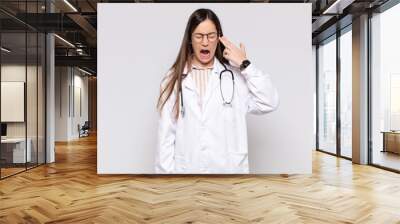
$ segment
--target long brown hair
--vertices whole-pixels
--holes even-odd
[[[217,30],[218,36],[223,36],[222,28],[219,20],[216,14],[212,10],[202,8],[198,9],[191,14],[187,23],[184,35],[178,55],[175,61],[170,69],[171,72],[163,79],[162,83],[166,85],[162,85],[160,95],[158,99],[157,108],[160,113],[164,106],[171,95],[175,90],[175,100],[173,108],[174,116],[175,119],[178,119],[179,115],[179,109],[180,105],[179,103],[182,84],[183,74],[186,64],[188,64],[188,72],[190,72],[190,68],[193,51],[191,40],[192,35],[197,26],[202,22],[209,19],[213,22]],[[215,54],[216,59],[222,63],[229,64],[228,60],[223,57],[223,52],[225,48],[219,41],[217,47]]]

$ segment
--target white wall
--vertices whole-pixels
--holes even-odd
[[[55,88],[55,141],[67,141],[79,138],[77,124],[83,125],[84,122],[88,120],[88,77],[82,75],[84,74],[75,68],[69,67],[56,67]],[[79,110],[76,106],[79,102],[78,91],[80,88],[81,94],[80,98],[82,107],[82,112],[80,115]]]
[[[311,50],[311,4],[188,4],[98,4],[98,167],[99,174],[119,173],[153,173],[154,156],[157,138],[157,126],[158,116],[155,107],[161,79],[172,64],[177,54],[188,17],[196,9],[203,7],[212,9],[220,18],[225,36],[229,38],[236,44],[243,42],[246,46],[248,57],[257,67],[270,74],[279,92],[281,104],[278,110],[266,116],[248,116],[248,122],[250,173],[311,173],[312,151],[314,147],[313,132],[313,96],[315,88],[315,76],[312,71]]]
[[[71,130],[71,134],[73,138],[77,138],[79,137],[79,133],[77,128],[78,124],[83,125],[85,121],[88,121],[88,77],[86,76],[82,76],[83,73],[82,73],[77,70],[75,70],[74,81],[73,85],[74,87],[74,93],[75,95],[73,96],[74,100],[73,105],[74,103],[74,108],[71,109],[75,112],[72,115],[71,125],[72,129]],[[80,109],[78,108],[81,107]]]
[[[69,108],[68,97],[69,99],[68,92],[69,79],[68,72],[68,67],[56,67],[55,70],[55,141],[68,141],[68,127],[67,123],[68,117],[68,106]]]

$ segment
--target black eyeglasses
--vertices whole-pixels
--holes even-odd
[[[218,33],[216,32],[212,32],[210,33],[205,34],[199,33],[194,33],[192,38],[193,38],[194,42],[198,43],[202,42],[202,41],[205,35],[207,37],[208,41],[213,42],[215,42],[218,38]]]

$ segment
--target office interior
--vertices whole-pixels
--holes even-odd
[[[96,51],[97,3],[151,3],[168,4],[174,1],[160,1],[68,0],[1,0],[0,5],[0,61],[1,101],[0,188],[0,197],[8,196],[3,189],[20,177],[27,181],[31,178],[51,178],[44,170],[57,170],[57,163],[61,161],[63,170],[76,169],[75,159],[90,160],[93,167],[87,169],[95,175],[97,118],[96,113],[97,72]],[[345,173],[364,172],[360,166],[365,167],[366,175],[376,174],[399,178],[400,168],[400,66],[398,62],[400,49],[400,3],[396,0],[292,0],[288,1],[272,0],[256,1],[229,1],[244,4],[283,3],[287,4],[308,3],[312,5],[312,40],[315,82],[315,148],[313,153],[314,161],[324,157],[334,159],[319,168],[329,170],[330,175],[342,176],[341,172],[332,172],[347,162]],[[388,212],[384,218],[390,223],[400,220],[398,214]],[[387,193],[399,194],[400,183],[396,183]],[[90,144],[90,154],[78,154],[87,151],[84,144]],[[389,184],[392,179],[383,178],[376,181]],[[0,212],[10,212],[4,206]],[[396,209],[399,204],[394,202],[392,209]],[[121,181],[122,177],[108,177]],[[344,221],[339,218],[333,221]]]

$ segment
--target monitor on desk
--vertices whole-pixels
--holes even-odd
[[[5,123],[1,123],[1,136],[2,138],[7,136],[7,124]]]

